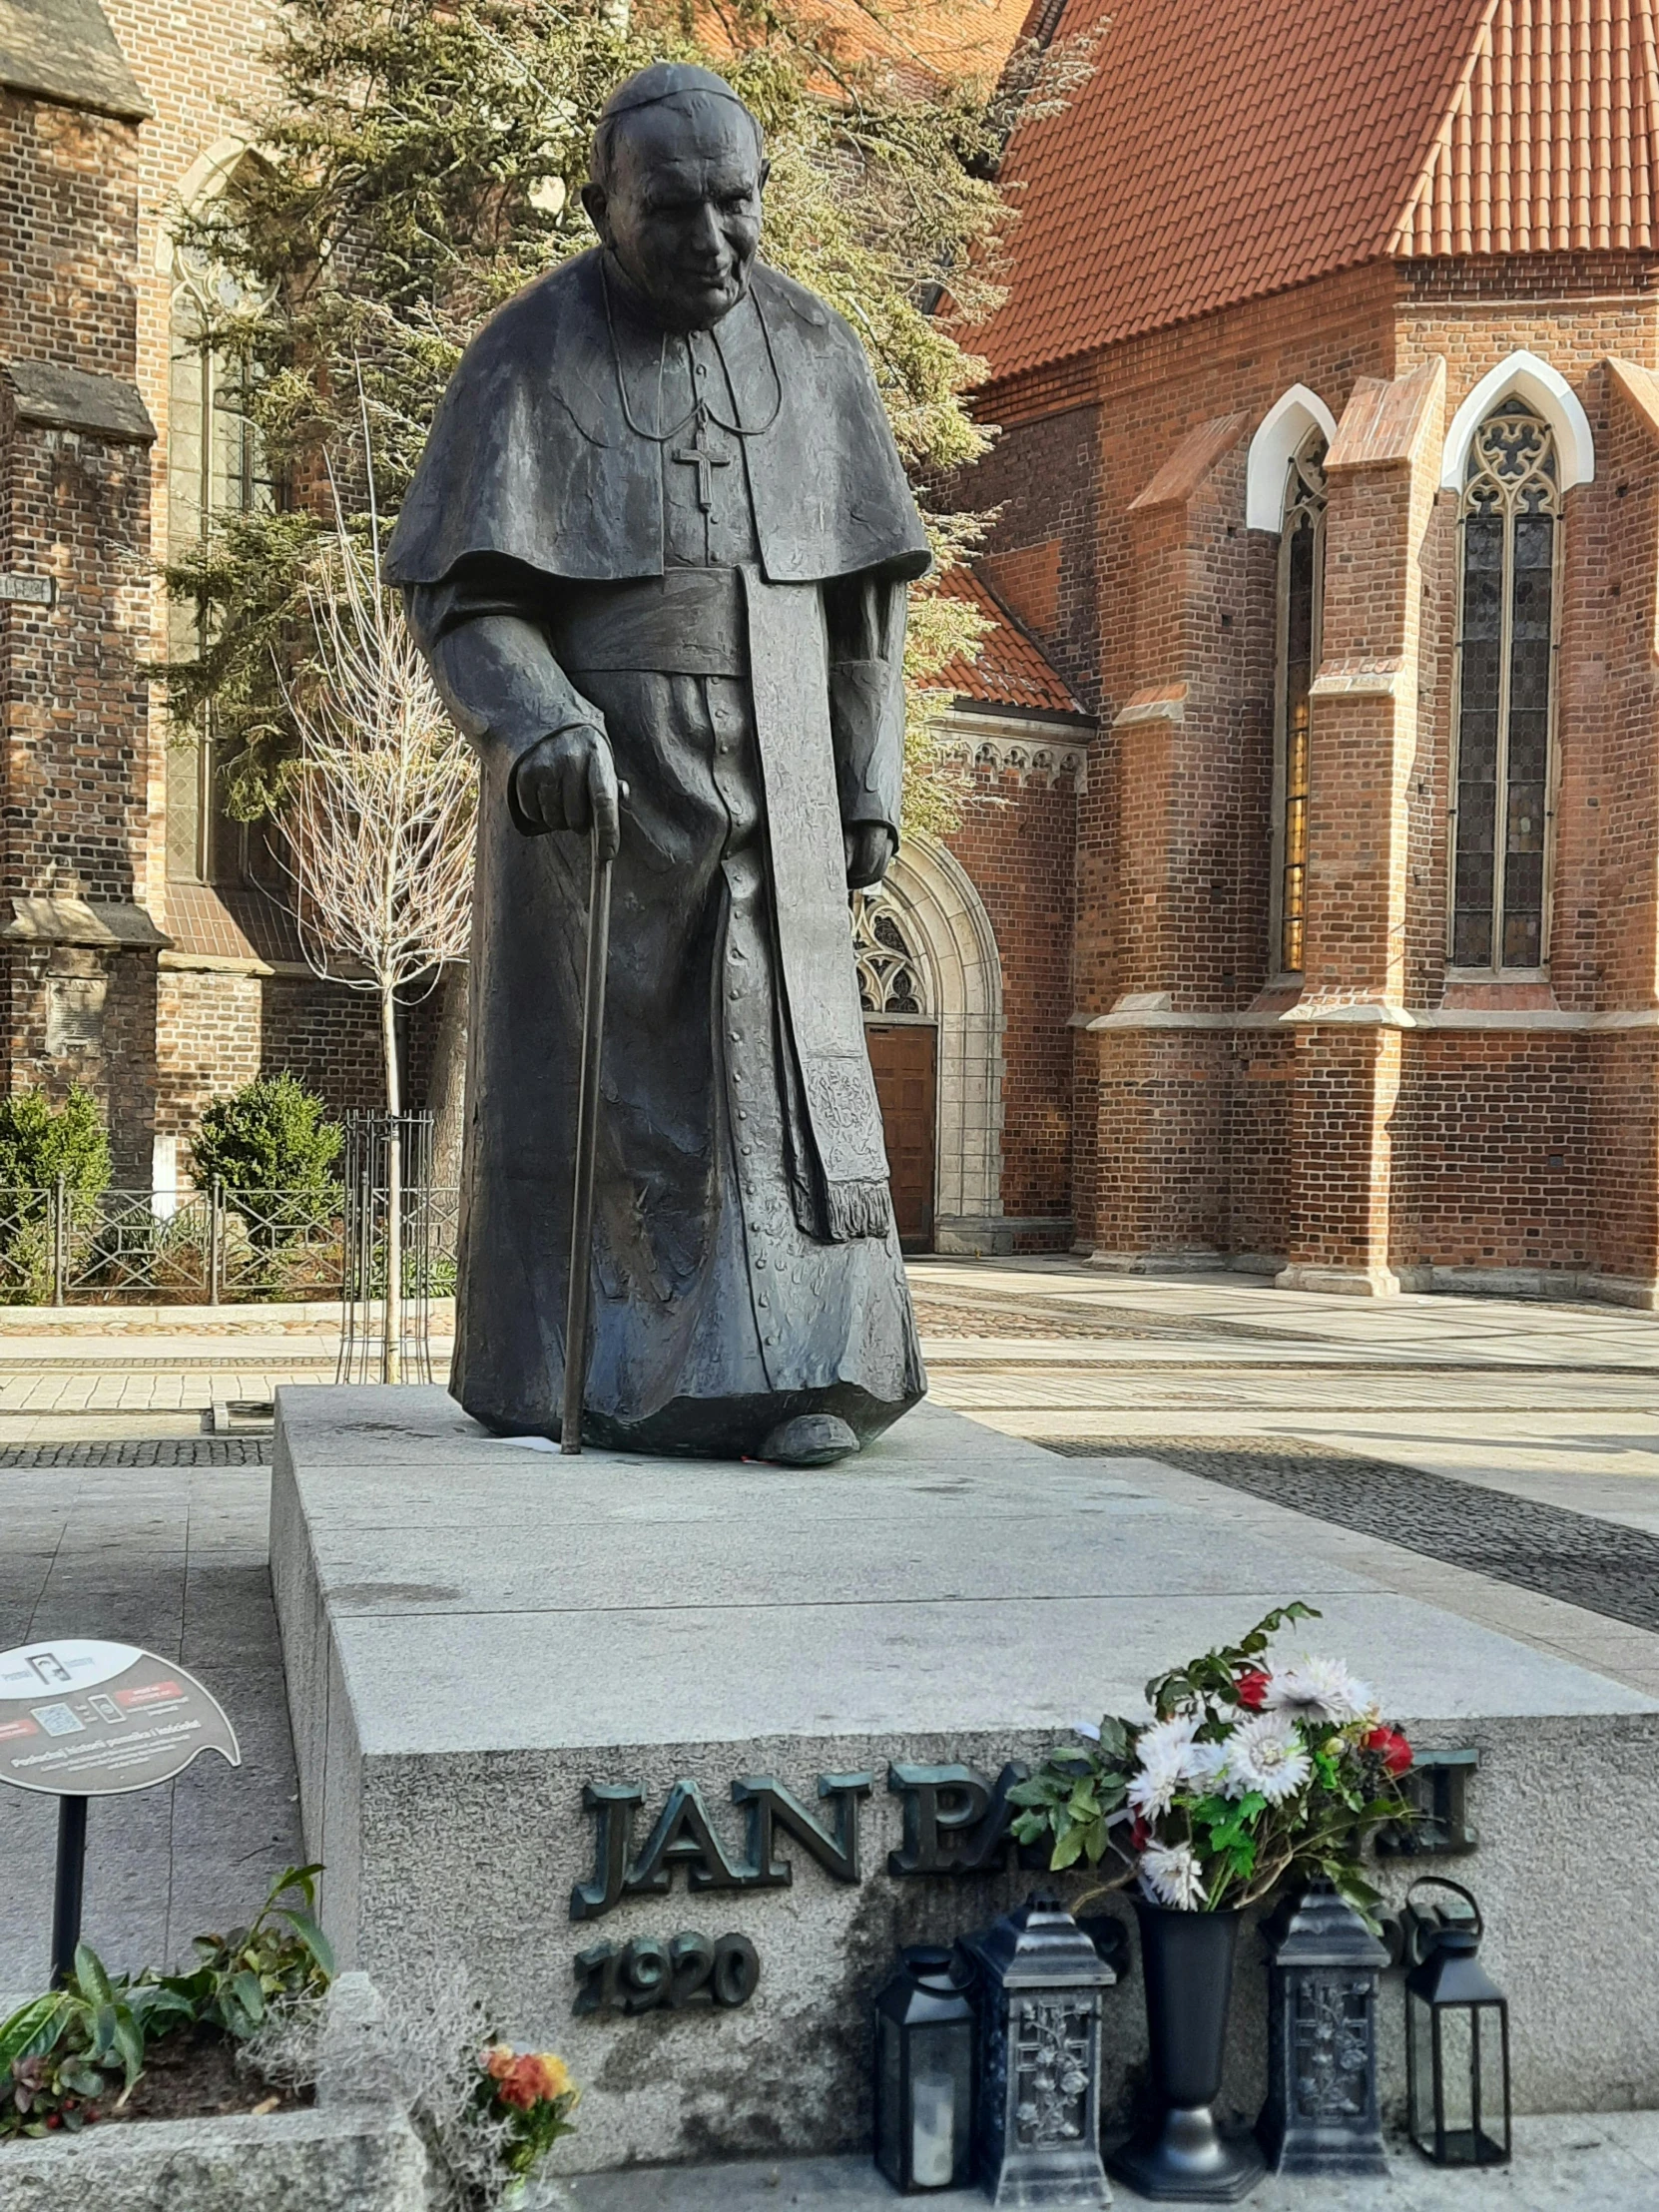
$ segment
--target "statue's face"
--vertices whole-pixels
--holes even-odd
[[[694,94],[627,113],[613,134],[608,181],[584,187],[584,202],[602,240],[628,277],[670,329],[711,328],[744,297],[762,227],[762,193],[768,172],[748,113],[732,100]]]

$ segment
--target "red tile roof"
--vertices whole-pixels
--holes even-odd
[[[812,19],[836,33],[848,58],[889,64],[902,73],[915,72],[934,79],[968,77],[995,80],[1002,70],[1030,12],[1031,0],[892,0],[875,9],[862,0],[816,0]]]
[[[1659,127],[1659,76],[1653,0],[1498,0],[1473,47],[1460,84],[1396,231],[1391,250],[1413,256],[1650,248],[1655,244],[1656,131]]]
[[[937,587],[943,592],[970,602],[990,621],[976,661],[955,660],[930,681],[933,688],[950,691],[959,701],[1016,715],[1082,717],[1083,709],[1038,647],[971,571],[960,568],[949,571]]]
[[[993,84],[1001,73],[1030,13],[1032,0],[817,0],[810,14],[814,33],[838,66],[872,64],[916,88],[968,79]],[[695,18],[698,37],[715,54],[733,51],[734,33],[717,8],[699,5]],[[827,72],[821,88],[833,95],[835,85]],[[0,16],[8,1],[0,0]]]
[[[972,337],[1001,377],[1382,257],[1654,246],[1659,123],[1658,0],[1070,0],[1059,23],[1061,37],[1110,18],[1094,74],[1065,111],[1015,132],[1003,175],[1020,188],[1008,303]]]

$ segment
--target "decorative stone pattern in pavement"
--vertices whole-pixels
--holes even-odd
[[[247,1437],[155,1438],[64,1442],[0,1446],[0,1469],[44,1467],[146,1467],[150,1466],[227,1467],[262,1466],[272,1464],[272,1438],[251,1436]]]
[[[1067,1299],[1022,1296],[1017,1305],[957,1294],[943,1299],[932,1296],[912,1274],[912,1300],[920,1333],[940,1337],[1007,1337],[1041,1339],[1236,1339],[1323,1343],[1323,1339],[1285,1326],[1244,1324],[1208,1318],[1178,1317],[1114,1305],[1107,1310],[1086,1309]]]
[[[1659,1631],[1659,1539],[1639,1529],[1409,1467],[1287,1437],[1137,1439],[1129,1453],[1118,1439],[1035,1439],[1062,1456],[1152,1457],[1298,1512],[1364,1533],[1427,1556],[1649,1631]]]
[[[1059,1339],[1151,1339],[1191,1333],[1164,1327],[1151,1327],[1036,1309],[1009,1309],[955,1301],[942,1301],[912,1294],[918,1332],[933,1339],[976,1338],[1001,1338],[1051,1341]]]

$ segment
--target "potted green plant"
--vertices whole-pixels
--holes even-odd
[[[1208,1652],[1147,1684],[1148,1720],[1108,1716],[1053,1753],[1011,1796],[1018,1808],[1013,1832],[1023,1844],[1050,1839],[1053,1870],[1085,1865],[1102,1876],[1077,1904],[1108,1890],[1135,1886],[1156,2112],[1150,2124],[1113,2158],[1110,2169],[1143,2194],[1168,2201],[1234,2201],[1252,2188],[1264,2169],[1253,2140],[1225,2138],[1215,2121],[1241,1913],[1295,1880],[1325,1879],[1374,1926],[1380,1896],[1365,1878],[1360,1854],[1379,1825],[1410,1818],[1400,1779],[1412,1761],[1406,1739],[1383,1721],[1373,1694],[1341,1661],[1317,1656],[1269,1657],[1269,1645],[1291,1624],[1320,1617],[1314,1609],[1296,1602],[1270,1614],[1236,1645]]]

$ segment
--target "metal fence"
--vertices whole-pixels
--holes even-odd
[[[348,1335],[356,1302],[365,1295],[383,1296],[385,1239],[391,1211],[384,1190],[367,1181],[328,1185],[315,1192],[208,1190],[174,1193],[115,1188],[87,1196],[61,1180],[53,1187],[0,1191],[0,1305],[91,1305],[124,1303],[217,1305],[344,1300]],[[402,1286],[405,1300],[418,1299],[422,1312],[409,1320],[424,1344],[426,1305],[454,1289],[458,1192],[422,1179],[405,1185],[398,1210],[405,1228]]]

